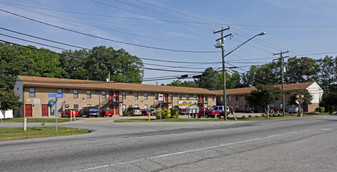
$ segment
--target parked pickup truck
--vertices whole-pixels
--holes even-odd
[[[198,115],[198,118],[203,117],[207,118],[210,117],[216,117],[220,115],[218,114],[220,114],[218,110],[209,109],[204,107],[200,108]]]

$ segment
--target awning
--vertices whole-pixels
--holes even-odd
[[[48,105],[52,105],[56,100],[52,99],[51,98],[48,102]]]

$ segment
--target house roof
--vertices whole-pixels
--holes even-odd
[[[99,81],[83,80],[70,79],[56,78],[39,77],[31,76],[18,76],[18,81],[22,81],[25,87],[38,87],[61,88],[66,88],[89,89],[94,89],[103,90],[101,89],[109,90],[132,91],[152,92],[171,93],[197,94],[210,95],[216,95],[216,92],[201,88],[182,87],[168,86],[149,85],[128,83],[110,82]]]
[[[284,85],[284,90],[287,91],[291,91],[304,90],[314,83],[316,82],[305,82],[303,83],[285,84]],[[256,90],[256,87],[248,87],[244,88],[228,89],[226,89],[226,93],[227,95],[244,94],[249,94],[251,91]],[[215,92],[218,94],[222,95],[223,91],[224,90],[216,90]],[[275,85],[273,86],[281,88],[281,85]]]

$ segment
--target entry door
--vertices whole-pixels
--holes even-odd
[[[48,104],[42,104],[42,117],[48,117]]]
[[[32,104],[26,104],[25,107],[25,116],[28,117],[32,117]]]
[[[164,102],[168,102],[168,94],[166,92],[164,96],[166,96],[164,98]]]

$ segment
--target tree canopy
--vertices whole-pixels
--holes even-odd
[[[270,104],[280,100],[281,97],[283,93],[281,89],[272,85],[260,85],[256,86],[257,90],[253,90],[250,94],[249,93],[247,99],[249,104],[251,105],[255,105],[262,106],[268,114],[269,115],[270,108]]]

